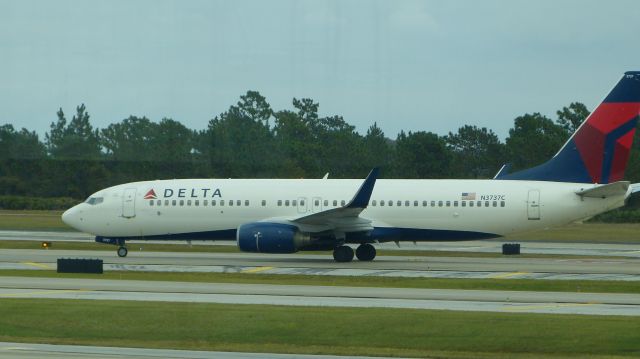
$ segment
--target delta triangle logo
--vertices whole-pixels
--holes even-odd
[[[155,191],[152,189],[151,189],[145,194],[144,199],[157,199],[157,197]]]

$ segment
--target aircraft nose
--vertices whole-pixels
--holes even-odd
[[[80,212],[82,212],[78,209],[78,205],[73,207],[65,211],[62,215],[62,221],[69,226],[75,229],[79,229],[79,225],[82,220]]]

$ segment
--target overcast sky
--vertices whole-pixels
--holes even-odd
[[[375,121],[393,139],[401,129],[445,134],[467,124],[492,128],[503,140],[517,115],[538,111],[555,119],[555,111],[575,100],[594,108],[626,70],[640,70],[640,1],[416,1],[412,0],[366,1],[345,0],[325,1],[162,1],[158,0],[118,1],[0,1],[0,124],[9,123],[45,134],[59,106],[70,116],[79,103],[85,103],[95,126],[102,128],[132,115],[146,116],[155,121],[168,116],[194,129],[204,129],[209,120],[236,102],[248,90],[259,90],[276,110],[291,108],[291,98],[309,97],[320,103],[320,116],[340,114],[362,133]]]

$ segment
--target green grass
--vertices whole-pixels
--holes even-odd
[[[307,307],[174,303],[156,303],[116,301],[25,299],[0,299],[0,341],[183,349],[231,351],[355,355],[375,355],[443,358],[456,357],[510,358],[520,354],[538,358],[559,356],[582,357],[595,355],[640,356],[640,320],[636,317],[621,317],[465,312],[396,309]]]
[[[201,273],[112,271],[101,274],[57,273],[53,270],[0,270],[0,276],[13,276],[36,277],[102,279],[192,282],[297,285],[406,288],[459,289],[478,290],[544,291],[549,292],[589,292],[612,293],[640,293],[640,286],[638,282],[618,281],[541,280],[521,279],[474,279],[452,278],[415,278],[393,277],[355,276],[292,275],[285,274],[237,273]]]
[[[0,210],[0,230],[19,230],[42,231],[74,231],[71,227],[67,226],[61,219],[62,211],[48,211],[26,210],[22,211],[10,210]]]
[[[606,243],[621,243],[640,244],[640,224],[636,223],[587,223],[581,224],[577,223],[557,228],[509,236],[503,239],[509,241],[517,241],[521,240],[532,241],[575,242]]]

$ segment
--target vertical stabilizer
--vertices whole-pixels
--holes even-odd
[[[581,125],[555,156],[541,165],[528,169],[510,174],[498,175],[495,179],[508,180],[529,180],[590,183],[609,183],[619,181],[623,178],[630,153],[636,127],[640,112],[640,71],[625,72],[623,77],[604,100]]]

